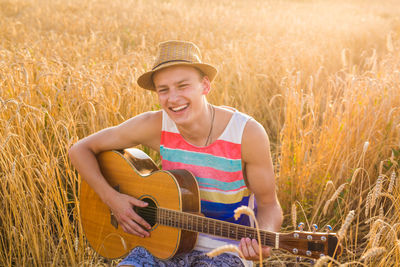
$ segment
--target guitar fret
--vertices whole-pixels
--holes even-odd
[[[164,209],[163,211],[163,217],[162,215],[163,220],[163,224],[166,225],[167,225],[166,218],[166,213]]]
[[[227,227],[225,223],[221,223],[221,236],[226,237],[227,237],[226,232],[226,227]]]
[[[230,224],[228,223],[224,225],[226,226],[225,229],[225,237],[229,238],[229,230]]]
[[[181,225],[180,229],[181,228],[185,229],[186,228],[185,221],[185,214],[181,214],[180,218],[179,219]]]
[[[251,229],[247,229],[250,231],[249,236],[251,239],[257,239],[257,235],[255,230]]]
[[[215,235],[218,235],[217,232],[218,234],[218,230],[219,232],[221,228],[220,226],[220,223],[218,222],[214,222],[215,228],[215,232],[214,230]]]
[[[236,227],[235,236],[236,241],[238,238],[238,228],[236,225],[235,229]]]
[[[263,232],[262,243],[264,246],[265,244],[267,239],[266,236],[266,232]]]
[[[198,216],[197,219],[197,227],[199,232],[203,232],[204,231],[203,226],[204,224],[202,222],[202,218]],[[201,225],[201,229],[200,227]]]
[[[212,226],[213,224],[213,227],[212,227],[214,231],[213,232],[214,235],[216,235],[216,223],[213,219],[212,223],[213,222]]]

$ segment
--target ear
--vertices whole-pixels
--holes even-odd
[[[206,76],[205,75],[202,79],[202,84],[203,90],[202,94],[204,95],[208,95],[211,90],[211,83],[208,77]]]

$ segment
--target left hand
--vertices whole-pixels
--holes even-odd
[[[242,238],[239,245],[239,249],[243,254],[244,255],[246,260],[257,261],[259,260],[259,247],[258,243],[256,239],[244,238]],[[262,254],[264,260],[268,257],[269,257],[271,248],[263,245],[262,250]]]

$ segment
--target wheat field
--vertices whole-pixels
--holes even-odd
[[[195,41],[202,51],[203,60],[216,66],[220,70],[208,100],[215,105],[230,105],[252,116],[264,125],[270,137],[279,198],[285,215],[282,231],[292,231],[301,220],[308,230],[314,222],[321,227],[329,223],[335,232],[339,232],[344,250],[342,255],[334,261],[321,257],[317,266],[394,266],[400,264],[400,166],[400,5],[397,0],[378,1],[290,0],[271,1],[253,0],[243,1],[125,0],[0,0],[0,199],[2,211],[0,215],[0,266],[115,266],[118,260],[108,261],[95,254],[86,241],[79,220],[79,176],[70,163],[67,153],[69,147],[81,138],[106,127],[118,124],[140,112],[159,109],[156,95],[137,86],[136,78],[151,66],[157,43],[172,39]],[[296,257],[282,251],[276,251],[265,262],[265,266],[282,266],[296,262]],[[146,149],[157,162],[158,155]],[[298,266],[309,264],[303,261]]]

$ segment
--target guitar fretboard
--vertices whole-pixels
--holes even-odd
[[[209,218],[194,214],[186,213],[178,211],[161,208],[157,208],[157,212],[156,219],[158,223],[168,226],[178,228],[185,230],[193,231],[227,238],[235,240],[239,240],[244,237],[248,237],[252,239],[257,239],[257,232],[255,228],[227,222]],[[260,231],[261,243],[267,246],[275,246],[275,233],[264,231]]]

